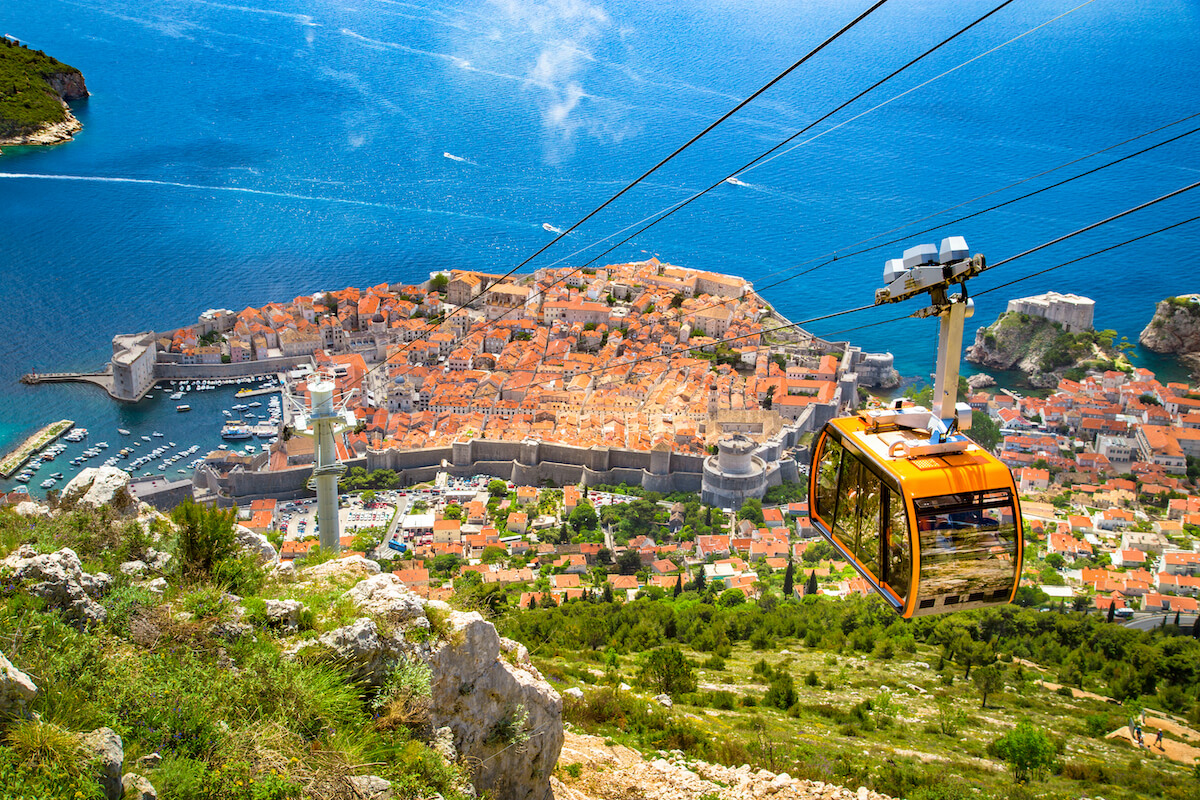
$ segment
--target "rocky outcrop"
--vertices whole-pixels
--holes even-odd
[[[37,694],[38,688],[31,678],[12,664],[3,653],[0,653],[0,720],[24,717],[28,715],[29,709]]]
[[[422,599],[406,587],[398,577],[391,573],[382,573],[361,581],[345,594],[363,612],[380,616],[395,622],[417,621],[428,625]]]
[[[377,776],[369,775],[365,776],[353,776],[348,779],[352,786],[357,796],[371,800],[384,800],[393,796],[391,782]]]
[[[356,554],[329,561],[303,570],[304,578],[329,578],[338,576],[363,577],[380,574],[381,570],[379,563]]]
[[[244,550],[257,557],[260,563],[272,563],[278,560],[278,554],[275,548],[265,536],[241,525],[235,525],[234,533],[236,542]]]
[[[73,503],[94,508],[109,505],[119,511],[136,510],[136,505],[133,501],[128,488],[130,481],[129,473],[115,467],[103,466],[97,468],[86,468],[69,481],[62,491],[61,502],[65,504]]]
[[[448,623],[452,634],[430,659],[433,676],[430,720],[435,728],[447,726],[453,731],[455,748],[474,768],[473,783],[479,790],[492,793],[500,800],[553,800],[549,780],[563,743],[562,704],[560,696],[514,648],[512,661],[501,656],[502,642],[494,627],[477,613],[450,612]]]
[[[94,761],[99,773],[98,778],[107,800],[121,800],[123,794],[122,773],[124,756],[122,740],[111,728],[103,727],[82,736],[81,740],[85,750]]]
[[[992,376],[985,373],[978,373],[970,376],[967,380],[968,387],[972,391],[978,391],[982,389],[996,385],[996,381]]]
[[[1187,354],[1200,353],[1200,294],[1188,294],[1164,299],[1157,304],[1153,318],[1139,336],[1139,341],[1142,346],[1159,353]]]
[[[369,686],[376,687],[381,686],[394,663],[406,654],[406,646],[401,640],[381,634],[374,620],[364,617],[347,626],[336,629],[321,636],[316,640],[302,642],[286,651],[289,657],[324,657],[345,668],[358,680]]]
[[[279,600],[267,599],[265,603],[265,611],[268,624],[293,632],[299,629],[301,615],[307,610],[302,602],[294,600]]]
[[[966,349],[966,361],[982,367],[995,370],[1015,370],[1023,373],[1032,385],[1058,385],[1058,374],[1066,370],[1104,364],[1110,366],[1120,355],[1110,347],[1102,347],[1096,343],[1098,338],[1093,332],[1068,333],[1057,323],[1043,318],[1015,312],[1006,312],[1001,314],[993,324],[977,330],[974,344]]]
[[[25,592],[44,599],[50,607],[60,609],[67,621],[81,626],[106,620],[106,610],[94,600],[106,592],[112,580],[106,573],[89,574],[83,571],[77,555],[69,547],[52,554],[39,554],[30,546],[24,545],[6,559],[2,566],[11,572],[11,580]]]
[[[126,773],[122,778],[122,784],[124,800],[157,800],[158,795],[155,789],[148,779],[136,773]]]
[[[83,75],[77,71],[66,71],[48,74],[46,80],[62,100],[70,102],[88,98],[90,94],[86,87]]]

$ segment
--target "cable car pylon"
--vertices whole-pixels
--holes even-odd
[[[931,243],[915,246],[884,265],[885,286],[876,292],[875,305],[885,305],[928,293],[932,304],[914,316],[940,319],[938,354],[932,409],[902,405],[829,420],[814,445],[809,477],[810,517],[814,528],[857,570],[869,586],[904,618],[1010,603],[1019,583],[1023,553],[1023,531],[1015,483],[1009,468],[962,433],[970,428],[971,406],[956,401],[964,322],[974,311],[964,282],[987,267],[982,255],[971,256],[963,237],[948,237],[936,249]],[[957,295],[948,294],[955,283],[962,288]]]
[[[332,377],[317,373],[307,385],[311,396],[311,407],[306,410],[298,400],[292,400],[298,411],[293,433],[313,439],[314,445],[314,464],[312,476],[307,483],[308,489],[316,489],[319,543],[323,552],[337,552],[340,548],[339,510],[338,505],[338,480],[347,468],[338,460],[335,435],[355,426],[353,413],[345,409],[345,398],[340,407],[335,407],[334,399],[335,383]]]

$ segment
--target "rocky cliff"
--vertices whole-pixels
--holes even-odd
[[[53,144],[70,140],[83,126],[68,108],[67,102],[83,99],[89,96],[83,77],[79,70],[56,60],[40,51],[29,49],[6,39],[0,43],[0,145],[30,145]]]
[[[1113,348],[1111,338],[1092,332],[1074,334],[1065,332],[1059,324],[1042,318],[1015,312],[1003,312],[992,325],[977,330],[974,344],[967,348],[966,361],[983,367],[998,370],[1016,370],[1023,373],[1032,386],[1055,386],[1061,373],[1074,370],[1114,368],[1123,357]]]
[[[1150,350],[1161,353],[1170,353],[1183,355],[1200,353],[1200,294],[1189,294],[1164,299],[1157,304],[1154,316],[1140,335],[1139,342]]]

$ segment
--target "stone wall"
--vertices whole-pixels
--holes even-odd
[[[155,380],[194,380],[217,379],[265,375],[293,369],[305,365],[312,366],[314,362],[311,355],[223,364],[198,364],[192,365],[156,363],[154,368]]]

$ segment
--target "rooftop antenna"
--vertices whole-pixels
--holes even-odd
[[[972,424],[970,404],[956,402],[965,318],[973,317],[974,303],[967,295],[966,280],[987,268],[982,253],[972,257],[964,237],[952,236],[942,240],[940,248],[930,244],[921,244],[904,251],[902,258],[887,260],[884,269],[885,286],[875,292],[875,306],[903,301],[921,293],[929,293],[932,305],[917,311],[913,316],[920,318],[935,316],[940,319],[937,362],[933,392],[932,410],[916,407],[866,412],[874,425],[891,424],[907,428],[929,430],[929,441],[922,444],[910,444],[905,448],[909,457],[961,452],[970,441],[955,432],[968,430]],[[949,295],[947,289],[958,283],[962,290],[960,294]]]
[[[315,489],[317,496],[319,543],[323,552],[337,552],[340,548],[340,537],[338,507],[338,478],[347,471],[345,465],[338,461],[335,436],[348,429],[354,428],[356,423],[352,412],[345,410],[345,403],[356,390],[347,393],[338,407],[334,402],[335,381],[333,376],[318,372],[310,376],[308,387],[311,398],[311,409],[305,409],[298,399],[289,397],[297,411],[294,433],[314,440],[314,464],[312,476],[307,483],[309,489]]]

